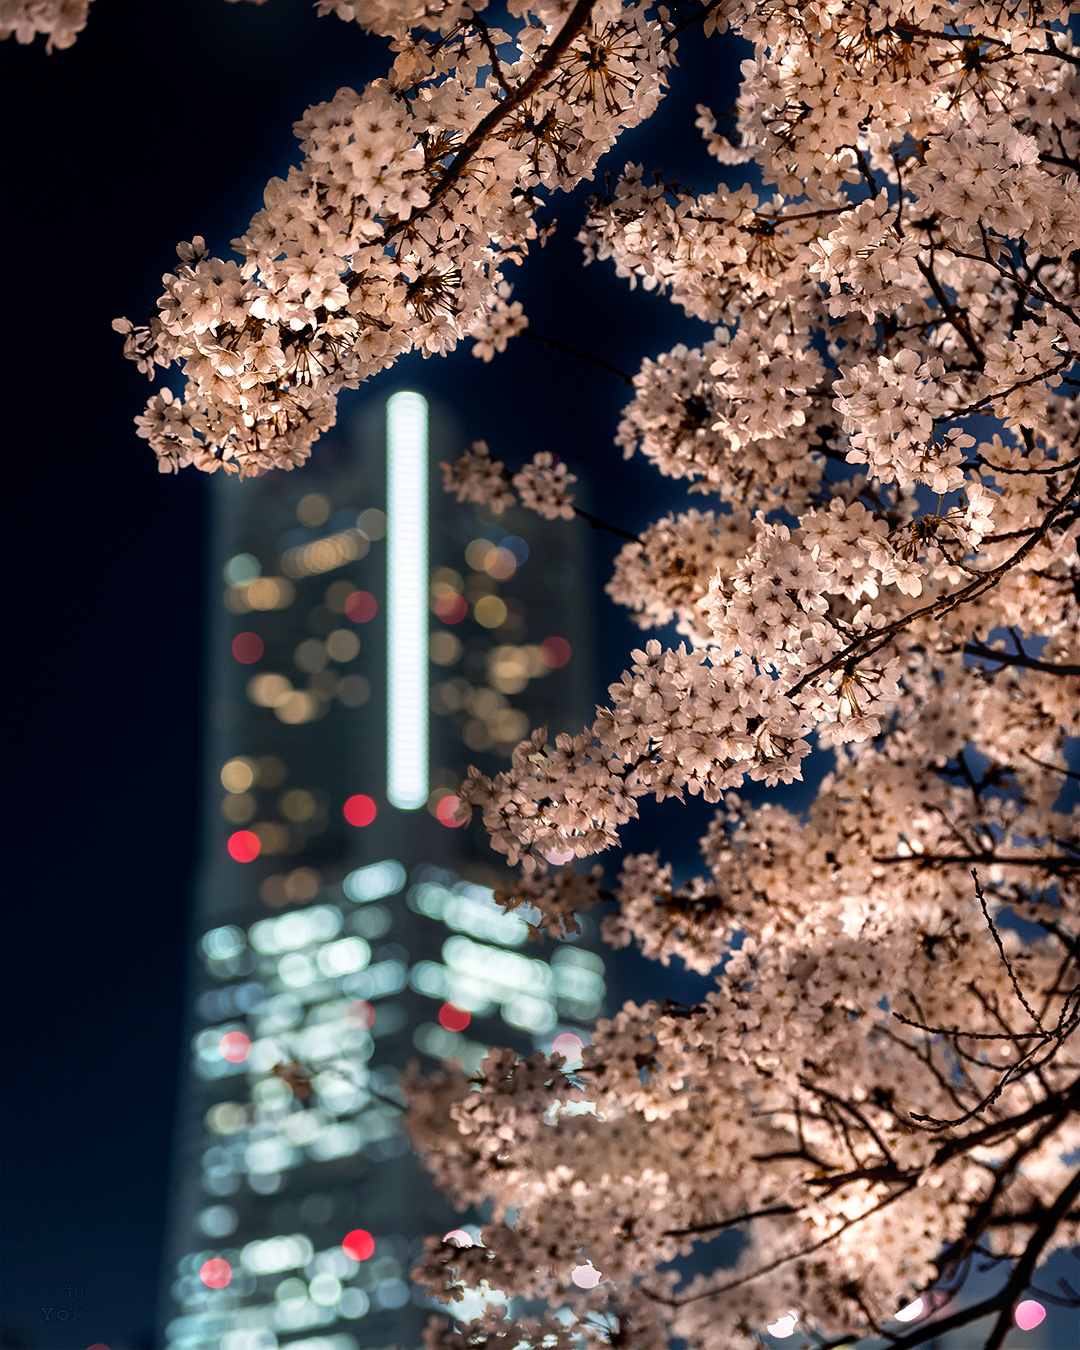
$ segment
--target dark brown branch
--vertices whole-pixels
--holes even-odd
[[[633,387],[633,378],[626,373],[597,355],[583,352],[559,341],[542,336],[530,328],[525,328],[519,334],[549,348],[574,357],[598,367],[615,376],[629,386]]]
[[[1070,664],[1047,662],[1024,653],[1018,654],[986,647],[977,643],[967,643],[963,649],[965,654],[1000,663],[1004,666],[1019,666],[1055,675],[1070,676],[1080,676],[1080,664]]]
[[[1019,984],[1013,966],[1006,953],[999,934],[989,911],[978,875],[977,869],[973,868],[971,873],[974,883],[976,894],[983,914],[1010,979],[1015,995],[1040,1032],[1045,1033],[1040,1017],[1030,1005]]]
[[[563,55],[588,22],[595,0],[577,0],[567,19],[529,75],[485,116],[469,134],[431,192],[427,203],[413,211],[407,219],[396,222],[385,231],[383,238],[387,241],[427,213],[446,193],[463,173],[473,157],[490,134],[512,111],[530,98],[540,87],[557,66]]]
[[[889,1338],[889,1350],[907,1350],[944,1336],[951,1331],[997,1313],[998,1319],[983,1350],[998,1350],[1011,1326],[1014,1309],[1021,1295],[1028,1287],[1038,1258],[1060,1223],[1067,1219],[1072,1203],[1080,1193],[1080,1172],[1078,1172],[1043,1216],[1008,1281],[997,1293],[980,1302],[941,1318],[925,1321],[905,1335]],[[825,1344],[836,1347],[852,1344],[855,1338],[845,1337]]]
[[[693,26],[702,21],[715,9],[721,4],[723,0],[707,0],[703,7],[689,18],[685,20],[666,35],[661,44],[664,49],[684,32]]]
[[[812,681],[827,673],[857,660],[868,643],[877,642],[872,651],[880,650],[892,637],[917,620],[924,618],[937,618],[970,600],[975,599],[994,586],[1009,571],[1023,560],[1047,534],[1080,489],[1080,471],[1077,472],[1060,500],[1050,509],[1042,523],[1016,551],[1004,562],[980,575],[965,586],[899,618],[879,629],[873,630],[855,639],[834,657],[811,670],[786,691],[786,697],[792,698]]]
[[[965,854],[913,854],[909,856],[873,856],[872,861],[882,864],[913,864],[919,866],[966,864],[996,865],[1038,868],[1052,874],[1069,873],[1080,869],[1080,860],[1060,856],[1048,857],[1026,857],[1006,856],[990,853],[981,854],[969,853]]]
[[[917,259],[917,265],[942,308],[943,312],[951,324],[960,335],[974,357],[981,370],[985,365],[985,356],[966,319],[953,305],[933,271],[932,267]]]
[[[798,1209],[790,1205],[780,1205],[732,1216],[726,1219],[677,1230],[668,1230],[663,1233],[663,1237],[681,1237],[714,1233],[729,1229],[762,1217],[779,1216],[790,1216],[798,1213]]]
[[[640,537],[618,526],[612,524],[576,506],[572,506],[575,516],[583,520],[592,527],[614,535],[627,541],[640,543]]]

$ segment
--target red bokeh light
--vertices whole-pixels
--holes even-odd
[[[567,664],[571,658],[572,650],[569,642],[560,637],[552,636],[544,640],[540,645],[540,656],[545,665],[551,668],[558,668]]]
[[[262,640],[256,633],[245,631],[236,635],[231,644],[231,651],[234,658],[240,663],[249,664],[256,662],[263,656],[265,648]]]
[[[375,1021],[375,1010],[369,1002],[360,1000],[351,1002],[347,1005],[344,1011],[344,1018],[352,1027],[362,1030],[369,1030]]]
[[[448,1002],[443,1004],[438,1013],[438,1020],[441,1026],[449,1031],[458,1032],[462,1031],[468,1027],[471,1021],[471,1014],[466,1010]]]
[[[375,1249],[375,1243],[371,1234],[364,1230],[358,1229],[350,1231],[343,1240],[341,1245],[346,1255],[357,1261],[363,1261],[371,1257]]]
[[[220,1258],[212,1258],[202,1265],[199,1272],[200,1278],[207,1287],[214,1289],[224,1288],[231,1282],[232,1270],[228,1262]]]
[[[230,1063],[242,1063],[247,1059],[251,1048],[250,1038],[242,1032],[236,1031],[224,1034],[219,1043],[219,1049],[223,1058]]]
[[[434,601],[434,611],[438,619],[445,623],[453,625],[462,621],[468,613],[468,605],[465,599],[455,592],[445,592]]]
[[[555,1038],[552,1045],[552,1053],[560,1054],[564,1060],[564,1068],[575,1068],[581,1066],[583,1045],[581,1038],[572,1033],[562,1033]]]
[[[347,799],[343,808],[343,814],[348,823],[357,827],[366,827],[375,819],[377,812],[376,804],[372,798],[363,794],[356,794]]]
[[[1023,1331],[1031,1330],[1038,1326],[1046,1318],[1046,1308],[1036,1300],[1022,1300],[1016,1307],[1014,1317],[1016,1326]]]
[[[231,857],[238,862],[247,863],[253,861],[258,857],[261,850],[261,845],[257,835],[251,830],[239,830],[230,835],[227,844],[228,851]]]
[[[109,1347],[103,1343],[98,1342],[87,1347],[87,1350],[109,1350]]]
[[[374,618],[378,609],[378,604],[375,598],[371,593],[364,591],[355,591],[346,598],[344,605],[344,611],[348,618],[355,623],[361,624],[366,623]]]
[[[436,817],[440,824],[449,828],[459,828],[466,822],[456,818],[456,813],[460,803],[460,797],[451,794],[443,797],[438,803],[435,810]]]

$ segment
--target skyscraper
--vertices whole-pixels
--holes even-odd
[[[302,473],[214,483],[214,615],[208,675],[207,800],[191,982],[190,1061],[178,1138],[164,1342],[172,1350],[354,1350],[415,1345],[428,1312],[406,1283],[423,1235],[462,1223],[430,1187],[403,1134],[394,1085],[410,1057],[476,1064],[491,1044],[548,1048],[559,1034],[586,1036],[605,994],[602,963],[585,943],[527,949],[528,925],[491,899],[500,872],[479,825],[457,825],[454,790],[471,759],[494,770],[533,724],[560,730],[585,718],[587,639],[580,537],[564,523],[455,507],[431,481],[431,463],[457,453],[443,420],[430,419],[424,398],[406,391],[360,416],[348,444],[330,442]]]

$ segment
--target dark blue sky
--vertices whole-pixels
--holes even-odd
[[[89,26],[72,49],[46,56],[42,46],[0,48],[5,152],[4,417],[4,963],[3,1292],[0,1350],[82,1350],[98,1341],[115,1350],[152,1350],[172,1119],[177,1091],[190,884],[195,866],[201,699],[205,483],[196,473],[162,477],[131,423],[147,395],[147,380],[122,359],[112,317],[148,315],[179,240],[201,233],[222,254],[260,204],[262,185],[296,157],[291,125],[307,105],[385,71],[384,45],[333,19],[318,20],[306,0],[270,0],[264,7],[210,0],[94,0]],[[627,390],[597,370],[522,341],[487,367],[463,350],[451,359],[407,362],[407,379],[459,408],[461,425],[513,464],[552,448],[580,472],[591,509],[634,529],[656,514],[656,477],[641,464],[625,466],[611,441]],[[537,331],[600,353],[623,369],[703,330],[661,299],[628,289],[605,263],[582,271],[575,236],[586,191],[554,203],[563,230],[522,269],[516,292]],[[661,114],[604,161],[615,172],[632,157],[708,188],[716,180],[693,126],[695,100],[728,107],[736,61],[716,42],[685,53],[677,94]],[[622,668],[636,633],[606,603],[596,699]],[[617,545],[596,537],[597,591]],[[688,859],[705,817],[678,820]],[[378,380],[356,398],[383,396]]]

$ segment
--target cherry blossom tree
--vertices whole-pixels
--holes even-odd
[[[478,1241],[433,1238],[416,1278],[449,1306],[485,1283],[503,1299],[472,1320],[434,1319],[427,1342],[448,1347],[759,1347],[797,1333],[821,1348],[874,1340],[900,1350],[973,1323],[999,1348],[1025,1295],[1080,1302],[1072,1286],[1043,1287],[1045,1259],[1074,1242],[1080,1213],[1080,1067],[1071,1038],[1080,1020],[1080,855],[1070,743],[1077,735],[1080,443],[1080,74],[1064,0],[721,0],[665,8],[640,0],[510,0],[496,25],[481,0],[319,0],[317,8],[391,40],[389,76],[308,110],[298,125],[302,162],[273,182],[230,262],[185,243],[149,324],[118,321],[128,354],[149,374],[175,366],[183,386],[155,392],[138,424],[166,472],[186,466],[244,474],[300,465],[334,418],[335,399],[410,351],[446,352],[467,336],[487,361],[529,327],[506,276],[546,234],[545,198],[588,179],[620,134],[655,111],[686,29],[737,34],[750,45],[736,106],[721,117],[700,106],[698,128],[727,175],[744,164],[755,182],[698,192],[630,164],[591,201],[581,235],[586,257],[670,298],[709,335],[644,357],[615,439],[700,500],[624,538],[608,591],[650,633],[588,728],[553,740],[539,727],[493,780],[472,770],[462,796],[519,877],[500,901],[527,910],[539,938],[564,940],[595,905],[607,940],[708,977],[700,1003],[632,1002],[597,1026],[581,1062],[495,1050],[471,1079],[458,1068],[408,1078],[410,1132],[442,1188],[487,1217]],[[445,473],[458,499],[598,522],[575,505],[571,469],[545,454],[514,470],[479,443]],[[700,875],[678,880],[660,852],[624,857],[617,877],[584,860],[614,847],[644,797],[713,802]],[[88,0],[0,0],[0,33],[67,46],[85,19]],[[806,812],[738,796],[743,783],[792,783],[811,754],[831,765]],[[990,1266],[999,1276],[990,1295],[965,1295],[968,1272]]]

